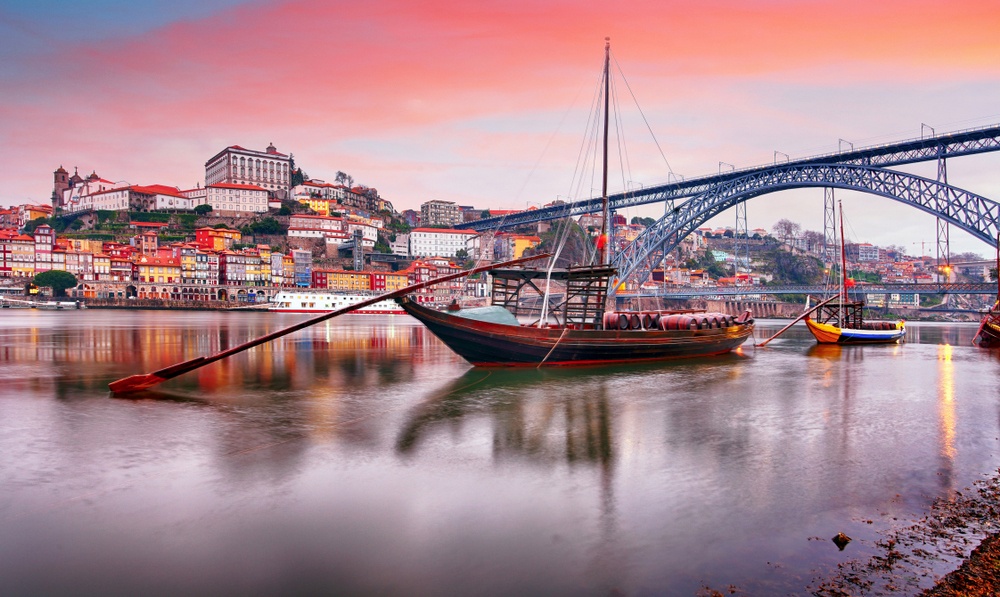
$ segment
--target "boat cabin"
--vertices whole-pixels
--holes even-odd
[[[600,265],[551,270],[551,279],[556,288],[550,288],[550,305],[548,311],[561,325],[584,326],[594,326],[603,321],[608,284],[616,271],[612,266]],[[545,296],[546,280],[550,274],[547,270],[527,269],[498,269],[492,271],[492,305],[504,307],[515,316],[540,316]]]

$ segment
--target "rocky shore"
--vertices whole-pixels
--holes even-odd
[[[927,515],[907,526],[886,532],[875,544],[875,553],[866,560],[855,560],[841,563],[836,572],[809,587],[810,594],[820,597],[842,597],[860,595],[919,595],[943,597],[1000,595],[1000,471],[970,487],[934,501]],[[932,589],[924,589],[930,579],[950,563],[957,568],[936,581]]]
[[[933,589],[925,590],[923,597],[994,597],[1000,594],[1000,534],[993,534],[982,541],[959,568],[942,578]]]

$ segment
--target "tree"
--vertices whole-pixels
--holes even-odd
[[[252,234],[262,234],[273,235],[280,234],[283,232],[281,224],[276,219],[269,217],[265,217],[259,221],[254,222],[247,227]]]
[[[640,217],[636,216],[631,219],[630,223],[634,225],[637,224],[644,226],[648,228],[656,223],[656,219],[649,217]]]
[[[48,287],[52,288],[54,296],[65,296],[65,290],[76,286],[79,283],[74,275],[64,270],[50,270],[34,276],[33,283],[40,287]]]
[[[807,230],[802,233],[802,237],[806,244],[807,250],[814,251],[818,251],[823,245],[825,239],[823,234],[819,232],[810,230]]]
[[[27,234],[33,234],[37,227],[44,224],[50,224],[49,219],[45,217],[40,217],[35,219],[31,220],[24,225],[23,231]]]
[[[194,207],[194,212],[199,215],[203,216],[209,213],[213,210],[212,206],[207,204],[202,204]]]
[[[467,250],[465,249],[458,249],[455,254],[455,257],[461,259],[467,259],[469,255]]]
[[[799,224],[786,219],[780,219],[772,228],[772,230],[778,238],[780,238],[784,243],[788,244],[790,240],[794,238],[799,234],[801,227]]]
[[[345,172],[341,171],[337,171],[335,177],[335,181],[341,184],[346,184],[346,180],[348,176]]]

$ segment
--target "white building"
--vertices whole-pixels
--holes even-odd
[[[478,239],[478,233],[470,230],[442,229],[432,228],[417,228],[410,231],[410,255],[414,257],[439,256],[446,257],[454,257],[459,250],[466,250],[470,255],[477,253]]]
[[[410,257],[409,248],[409,234],[396,234],[395,240],[389,242],[390,249],[392,254],[404,257]]]
[[[215,212],[249,213],[260,213],[268,211],[268,190],[257,185],[221,183],[219,184],[209,185],[203,189],[197,189],[186,191],[182,193],[191,199],[194,205],[192,207],[203,204],[210,205]]]
[[[205,187],[221,184],[253,185],[261,187],[272,193],[279,199],[287,198],[290,185],[290,156],[278,152],[272,143],[264,152],[246,149],[237,145],[228,147],[214,156],[205,163]]]
[[[90,210],[106,210],[123,211],[129,209],[130,201],[130,194],[128,186],[120,188],[112,188],[85,195],[75,193],[80,189],[70,189],[71,194],[64,203],[64,211],[69,213]]]

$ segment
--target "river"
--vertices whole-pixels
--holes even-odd
[[[438,595],[583,594],[686,595],[735,585],[747,594],[798,594],[842,561],[867,556],[883,531],[920,517],[934,498],[951,495],[1000,467],[999,354],[972,348],[973,324],[910,323],[906,343],[892,346],[819,347],[801,326],[762,348],[754,347],[786,322],[760,321],[755,339],[726,357],[637,366],[547,370],[483,370],[470,367],[408,316],[346,316],[318,325],[172,380],[135,399],[111,398],[108,382],[213,352],[301,320],[302,314],[91,310],[51,312],[3,309],[0,321],[0,594],[218,594],[265,595],[296,593]],[[840,531],[855,539],[842,552],[829,539]],[[921,585],[955,564],[946,558]]]

